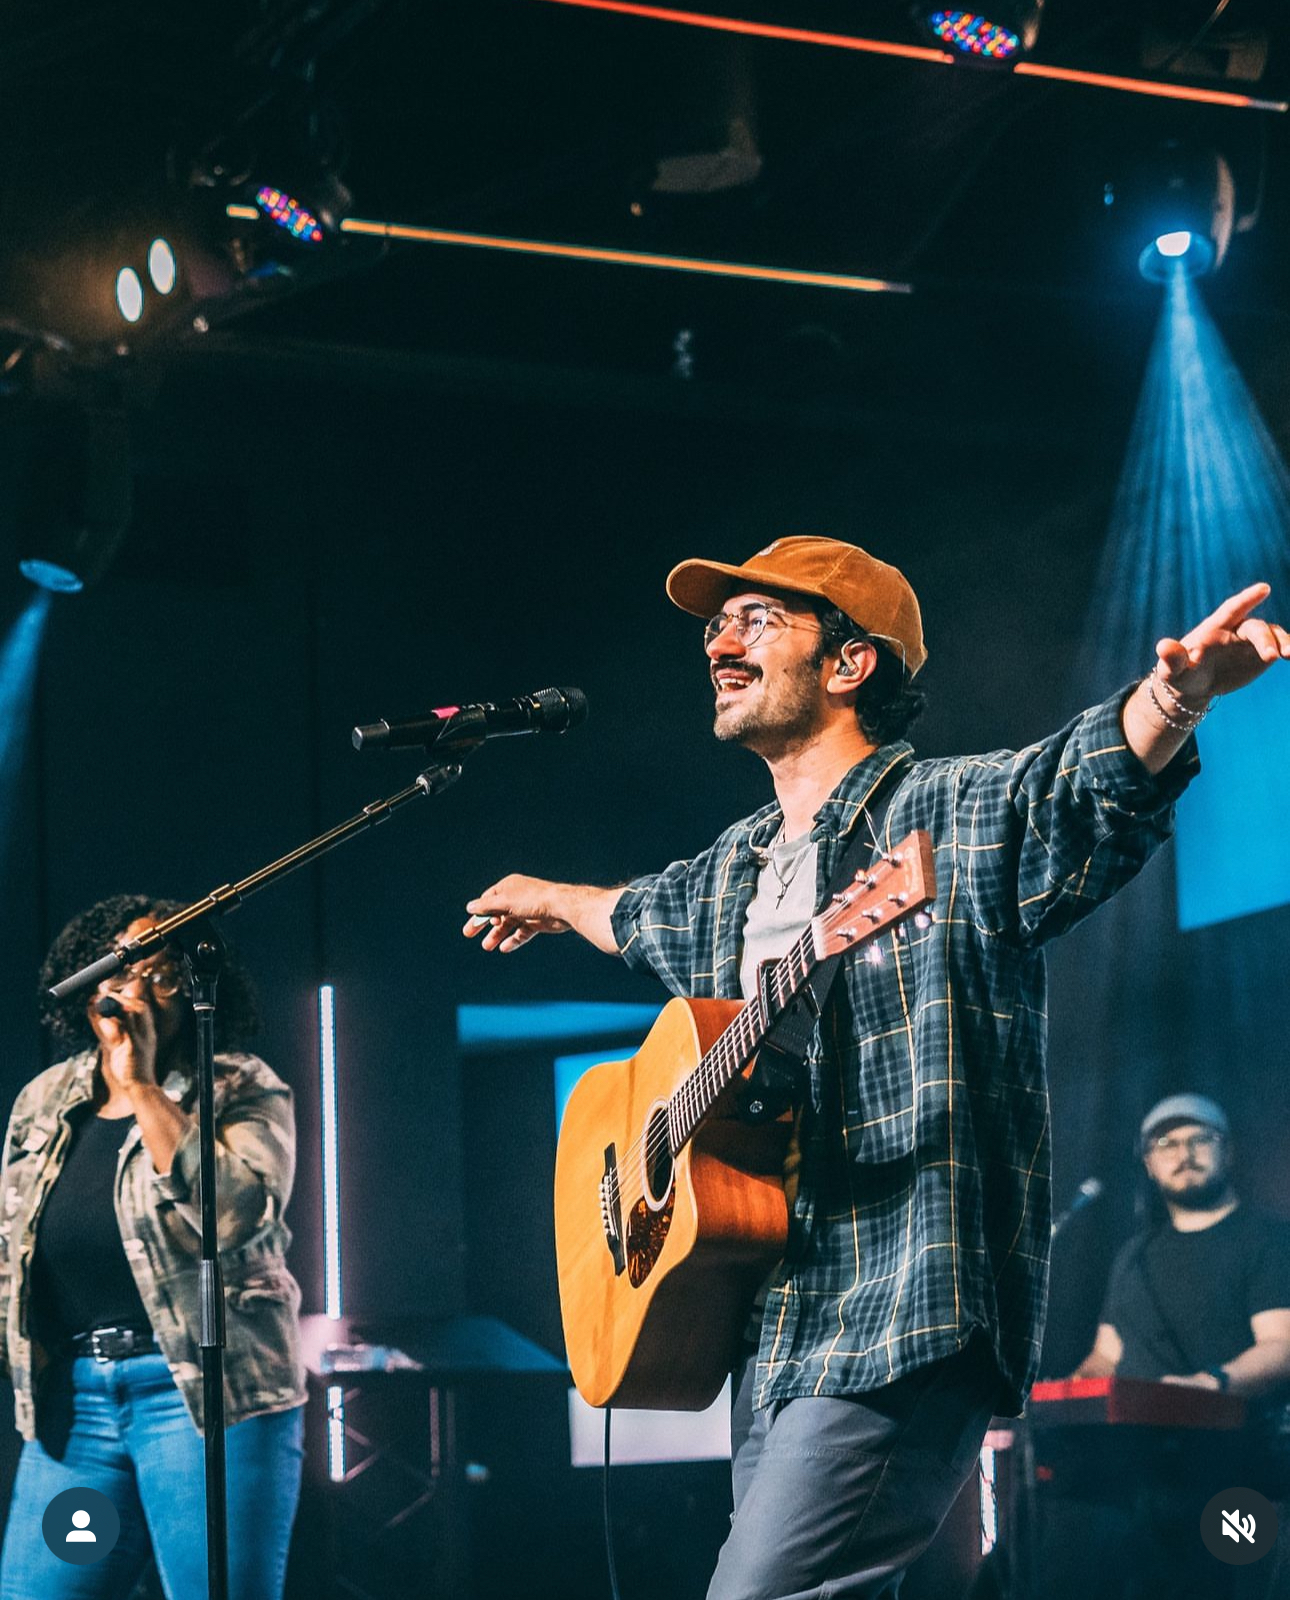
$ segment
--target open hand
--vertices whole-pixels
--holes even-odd
[[[482,947],[487,950],[499,949],[504,953],[512,953],[540,933],[562,933],[570,931],[570,924],[555,912],[551,895],[560,887],[546,880],[520,875],[508,875],[479,896],[467,902],[466,910],[472,914],[462,929],[464,936],[472,938],[483,934]]]
[[[1231,597],[1181,639],[1166,637],[1157,642],[1157,675],[1184,701],[1200,709],[1212,696],[1230,693],[1249,684],[1278,659],[1290,660],[1290,635],[1284,627],[1250,615],[1270,594],[1270,585],[1257,582]]]

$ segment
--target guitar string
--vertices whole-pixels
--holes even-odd
[[[633,1169],[643,1150],[646,1170],[665,1150],[673,1160],[691,1137],[715,1099],[756,1052],[746,1048],[751,1041],[734,1039],[755,1012],[761,1013],[760,998],[746,1003],[706,1053],[667,1098],[661,1119],[651,1116],[618,1163],[619,1173]],[[783,1009],[808,977],[815,950],[813,917],[801,936],[772,970],[771,983],[775,999]],[[673,1121],[686,1124],[680,1146],[672,1148]],[[876,849],[881,849],[867,806],[861,809]],[[794,963],[800,961],[801,973],[796,973]],[[787,991],[781,990],[787,972]],[[674,1119],[674,1107],[682,1108]],[[759,1031],[766,1032],[768,1020]]]
[[[666,1150],[674,1157],[680,1150],[670,1150],[673,1124],[690,1124],[684,1143],[706,1111],[705,1098],[710,1102],[739,1069],[741,1059],[751,1054],[746,1047],[753,1041],[741,1037],[752,1020],[750,1012],[760,1013],[760,1002],[748,1002],[669,1097],[662,1119],[651,1119],[618,1161],[620,1170],[631,1170],[644,1150],[647,1166]],[[775,979],[778,1000],[784,1004],[783,988],[787,986],[788,994],[796,986],[791,977]],[[804,936],[783,959],[786,964],[796,955],[805,964]]]
[[[694,1119],[682,1143],[686,1143],[712,1102],[756,1051],[746,1048],[754,1041],[734,1038],[761,1010],[760,999],[746,1004],[668,1098],[662,1119],[651,1119],[618,1161],[619,1171],[632,1169],[644,1149],[647,1167],[671,1145],[671,1109],[676,1103],[685,1108],[687,1123]],[[809,926],[777,965],[771,979],[774,998],[782,1009],[809,976],[810,958],[814,951],[813,929]],[[673,1158],[680,1151],[669,1150]]]
[[[667,1100],[663,1118],[649,1121],[618,1163],[620,1172],[631,1169],[644,1148],[647,1165],[666,1150],[674,1159],[693,1133],[715,1099],[754,1054],[750,1040],[735,1037],[751,1021],[754,1009],[760,1014],[759,1000],[746,1004]],[[809,925],[799,940],[778,963],[772,974],[774,997],[783,1008],[809,976],[814,949],[813,925]],[[673,1121],[688,1123],[680,1147],[670,1149]],[[674,1119],[671,1114],[673,1106],[682,1107],[685,1114]]]

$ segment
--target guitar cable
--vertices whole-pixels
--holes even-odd
[[[611,1427],[612,1407],[605,1406],[603,1478],[602,1483],[602,1498],[603,1520],[610,1589],[612,1600],[621,1600],[618,1584],[615,1555],[611,1509],[610,1482],[611,1452]]]

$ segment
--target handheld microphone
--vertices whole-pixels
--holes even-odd
[[[98,1015],[108,1018],[121,1018],[126,1014],[124,1009],[116,998],[110,995],[102,995],[94,1003],[94,1009]]]
[[[586,721],[588,706],[585,694],[577,688],[549,688],[499,704],[489,702],[432,709],[421,717],[392,723],[386,720],[353,728],[352,739],[355,749],[382,748],[388,749],[472,746],[491,738],[538,732],[561,733]]]
[[[1095,1177],[1089,1177],[1081,1183],[1071,1204],[1052,1222],[1050,1238],[1055,1238],[1059,1232],[1076,1214],[1095,1201],[1103,1192],[1104,1186],[1102,1181]]]

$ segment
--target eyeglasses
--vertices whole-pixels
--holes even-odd
[[[1182,1138],[1167,1134],[1159,1136],[1151,1141],[1151,1149],[1163,1154],[1176,1154],[1184,1151],[1189,1154],[1199,1150],[1209,1150],[1220,1144],[1222,1135],[1215,1131],[1204,1131]]]
[[[99,984],[97,992],[107,994],[120,993],[132,982],[138,981],[148,985],[158,999],[173,997],[183,987],[183,977],[179,968],[169,959],[163,957],[150,963],[143,964],[121,971]]]
[[[706,625],[704,635],[704,646],[709,649],[727,629],[733,628],[736,640],[746,649],[758,642],[767,628],[818,627],[816,620],[795,619],[776,608],[760,603],[745,605],[733,612],[723,612],[711,618]]]

